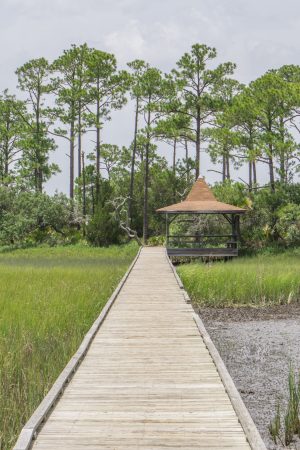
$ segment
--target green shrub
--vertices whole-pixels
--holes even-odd
[[[112,191],[108,181],[102,179],[98,205],[94,214],[90,220],[86,228],[86,237],[89,243],[95,246],[106,246],[120,243],[121,238],[120,227],[115,217],[113,208],[110,202]]]
[[[247,199],[249,195],[247,188],[245,184],[239,182],[235,182],[228,180],[223,183],[216,183],[213,187],[213,191],[216,197],[219,201],[241,207],[247,206]]]
[[[95,246],[107,246],[111,244],[116,244],[120,243],[120,231],[119,226],[112,214],[110,209],[104,206],[97,209],[94,215],[88,224],[86,230],[86,237],[89,243]]]
[[[279,235],[284,241],[286,245],[300,245],[300,205],[290,203],[280,208],[277,213],[278,219],[276,226]]]
[[[2,187],[0,190],[0,242],[2,245],[15,244],[23,244],[48,243],[52,245],[58,244],[69,243],[73,241],[73,230],[79,227],[81,220],[77,215],[72,203],[64,194],[57,194],[50,196],[44,193],[36,193],[25,191],[18,192],[17,190]]]
[[[148,239],[148,245],[153,246],[163,246],[165,243],[165,236],[161,235],[157,236],[153,236]]]
[[[280,247],[278,246],[289,247],[299,245],[300,227],[300,184],[284,185],[277,182],[275,192],[271,192],[269,187],[257,189],[249,193],[244,184],[227,181],[223,183],[216,184],[213,189],[218,200],[238,206],[247,208],[247,213],[241,217],[241,230],[242,244],[244,248],[256,250],[271,246]]]

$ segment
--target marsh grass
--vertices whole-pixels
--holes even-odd
[[[228,306],[253,305],[262,306],[272,304],[284,304],[300,300],[300,251],[296,250],[278,254],[272,254],[247,257],[240,257],[234,260],[226,262],[216,262],[208,264],[196,262],[179,266],[177,269],[185,287],[193,301],[200,305],[220,307]]]
[[[300,416],[299,418],[300,410],[300,373],[296,379],[293,367],[290,367],[288,382],[288,388],[289,396],[287,406],[284,415],[284,419],[282,422],[282,414],[280,404],[278,403],[275,416],[271,422],[269,427],[269,431],[273,440],[276,444],[279,442],[285,447],[291,444],[296,436],[300,437]]]
[[[84,335],[98,315],[137,252],[137,245],[99,249],[80,246],[55,248],[38,248],[0,253],[0,450],[7,450],[11,448],[20,430],[49,389],[80,343]]]

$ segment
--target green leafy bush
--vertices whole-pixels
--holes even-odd
[[[277,213],[278,221],[276,225],[277,230],[279,235],[284,241],[288,245],[300,245],[300,205],[290,203],[280,208]]]
[[[241,207],[246,207],[248,204],[248,200],[249,194],[245,185],[245,184],[238,182],[234,182],[230,180],[226,180],[225,182],[221,183],[216,183],[213,188],[213,191],[216,197],[219,201]]]
[[[15,244],[23,244],[46,243],[53,245],[74,242],[74,231],[78,228],[81,219],[77,215],[70,200],[64,194],[56,194],[52,197],[42,193],[36,193],[25,191],[20,192],[14,189],[3,187],[0,190],[0,242],[2,245]]]
[[[277,183],[275,192],[271,192],[268,187],[255,190],[249,193],[245,186],[240,183],[228,182],[217,184],[213,189],[218,200],[235,205],[247,208],[247,213],[241,217],[241,230],[242,244],[244,248],[256,250],[264,248],[268,246],[279,247],[291,247],[299,245],[300,239],[300,184],[284,185]]]
[[[105,206],[97,208],[97,209],[94,215],[88,224],[86,232],[86,236],[89,243],[95,246],[107,246],[111,244],[116,244],[120,243],[120,231],[119,226],[108,207]]]
[[[110,202],[112,191],[108,181],[102,179],[98,205],[94,214],[87,225],[86,232],[86,237],[89,243],[95,246],[106,246],[120,243],[121,236],[120,232],[120,228],[114,214],[113,208]]]
[[[165,236],[161,235],[157,236],[153,236],[148,239],[148,244],[151,246],[163,246],[165,243]]]

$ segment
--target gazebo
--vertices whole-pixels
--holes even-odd
[[[225,257],[224,258],[238,256],[239,225],[240,215],[245,213],[246,210],[235,206],[220,202],[215,197],[213,193],[203,178],[199,178],[194,184],[190,192],[184,201],[158,209],[156,213],[165,214],[166,224],[166,241],[167,251],[169,256]],[[214,215],[222,215],[231,226],[231,230],[230,234],[199,234],[192,235],[188,234],[180,235],[172,235],[169,233],[170,225],[177,217],[186,215],[190,216],[201,215],[205,214]],[[208,241],[212,239],[221,241],[226,238],[225,246],[219,246],[220,242],[215,247],[202,246],[203,240]],[[177,241],[177,246],[173,243]],[[181,242],[179,247],[178,242]],[[184,243],[185,245],[181,248]]]

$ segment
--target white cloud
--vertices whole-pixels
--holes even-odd
[[[111,52],[119,56],[119,58],[123,64],[126,62],[133,60],[137,58],[144,58],[145,50],[145,40],[143,36],[142,32],[137,21],[132,19],[123,29],[113,31],[108,34],[104,37],[104,42],[107,48],[109,48]]]

